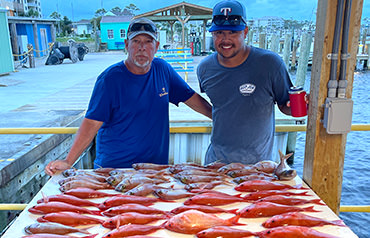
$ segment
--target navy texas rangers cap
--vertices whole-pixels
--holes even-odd
[[[240,31],[245,29],[246,25],[246,10],[243,4],[235,0],[223,0],[215,5],[213,9],[213,13],[212,24],[209,30],[211,32],[221,30],[225,30]]]

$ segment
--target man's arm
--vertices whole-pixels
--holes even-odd
[[[184,103],[195,111],[200,113],[206,116],[211,119],[212,119],[212,107],[208,101],[207,101],[201,96],[197,93],[195,92],[192,97],[191,97],[186,101]]]
[[[290,101],[288,101],[286,105],[278,105],[279,110],[283,113],[287,115],[291,115]]]
[[[45,168],[46,173],[50,175],[50,176],[54,175],[58,171],[62,171],[71,167],[78,158],[91,142],[97,133],[103,122],[84,118],[84,119],[78,131],[75,139],[70,151],[67,156],[64,160],[59,160],[51,161]]]

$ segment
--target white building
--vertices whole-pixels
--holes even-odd
[[[0,8],[4,8],[8,10],[8,15],[11,16],[26,16],[42,18],[41,7],[41,0],[0,0]]]

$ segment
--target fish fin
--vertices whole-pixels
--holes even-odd
[[[346,227],[346,226],[343,220],[335,220],[331,222],[333,225],[342,226]]]
[[[237,213],[239,209],[229,209],[231,210],[227,210],[226,209],[227,213],[237,214]]]
[[[49,201],[48,197],[42,192],[44,191],[41,191],[41,192],[43,199],[44,203],[48,203]]]
[[[92,213],[90,214],[95,215],[102,216],[102,211],[94,211],[96,210],[90,212]]]
[[[91,235],[87,236],[82,237],[84,238],[94,238],[98,235],[100,234],[98,233],[96,234]]]
[[[315,204],[322,205],[327,205],[325,204],[320,200],[322,199],[312,199],[314,200],[310,200],[310,202]]]
[[[244,225],[246,224],[242,224],[238,222],[239,218],[240,220],[241,214],[238,214],[228,219],[227,220],[228,223],[235,225]]]
[[[120,226],[120,219],[118,219],[116,224],[116,228],[117,230]]]
[[[305,212],[321,212],[319,211],[314,209],[314,206],[311,206],[303,208]]]
[[[283,161],[284,155],[279,148],[278,153],[279,151],[280,160]]]

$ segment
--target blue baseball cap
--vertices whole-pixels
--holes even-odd
[[[235,0],[223,0],[215,5],[213,9],[212,20],[212,24],[209,30],[209,32],[217,31],[222,30],[241,31],[246,28],[246,9],[243,4]]]

